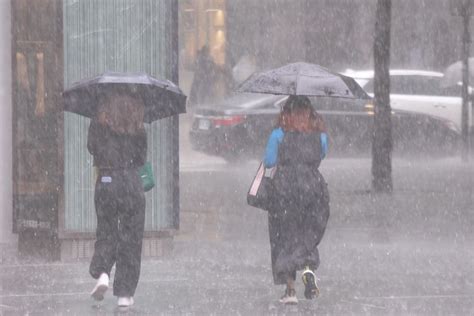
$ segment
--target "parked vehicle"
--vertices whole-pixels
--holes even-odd
[[[267,140],[268,134],[272,129],[281,106],[288,96],[278,96],[262,94],[258,94],[243,93],[241,94],[236,94],[221,102],[204,107],[200,107],[196,109],[190,135],[191,144],[194,149],[200,151],[213,155],[220,156],[230,161],[238,160],[243,157],[257,157],[263,153],[264,147]]]
[[[418,70],[394,69],[390,71],[390,101],[392,109],[428,115],[443,121],[445,125],[457,133],[461,134],[461,112],[462,108],[461,89],[460,85],[447,87],[443,83],[444,74],[440,72]],[[373,97],[373,84],[374,72],[370,70],[368,71],[361,71],[347,70],[344,74],[353,78]],[[470,125],[472,125],[472,115],[469,115],[470,121]]]
[[[190,135],[191,143],[194,149],[232,161],[248,158],[261,158],[269,134],[274,126],[281,107],[288,97],[262,94],[237,94],[221,102],[196,109]],[[373,123],[373,106],[372,101],[326,98],[312,98],[316,110],[325,118],[330,139],[330,155],[370,155]],[[454,124],[443,118],[437,117],[420,112],[394,109],[392,115],[394,145],[397,153],[416,153],[422,151],[446,154],[454,153],[458,141],[459,133]],[[371,80],[366,80],[366,85]]]

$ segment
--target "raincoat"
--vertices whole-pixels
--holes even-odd
[[[329,195],[326,182],[318,169],[327,149],[327,137],[325,133],[313,132],[308,133],[298,132],[285,132],[280,128],[273,130],[268,143],[264,163],[266,167],[272,167],[275,163],[277,168],[273,181],[274,189],[272,205],[268,215],[269,230],[271,249],[272,269],[275,284],[286,284],[288,277],[296,278],[296,270],[302,270],[306,265],[314,271],[318,268],[320,261],[317,247],[323,236],[329,216]]]

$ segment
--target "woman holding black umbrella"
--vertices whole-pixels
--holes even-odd
[[[110,272],[115,263],[116,269],[113,288],[114,295],[118,297],[118,306],[127,307],[133,304],[133,298],[138,282],[140,273],[142,244],[145,216],[145,199],[142,181],[139,175],[139,168],[145,164],[147,151],[147,138],[143,123],[144,117],[144,103],[141,97],[127,89],[109,89],[106,94],[99,95],[99,105],[96,116],[92,118],[89,129],[87,146],[89,151],[93,156],[94,164],[98,171],[94,199],[97,217],[97,226],[95,248],[90,267],[90,274],[98,281],[91,294],[94,299],[102,300],[109,285]]]
[[[129,306],[133,304],[133,298],[140,274],[142,241],[144,229],[145,211],[145,203],[144,190],[149,190],[153,185],[153,176],[148,168],[142,168],[145,163],[147,151],[147,139],[143,123],[147,123],[186,112],[186,97],[176,84],[168,80],[158,79],[142,72],[136,73],[106,72],[102,74],[76,82],[63,93],[64,103],[64,110],[91,118],[87,146],[94,159],[93,164],[98,170],[94,199],[97,217],[97,225],[95,249],[90,266],[90,273],[98,281],[91,294],[94,299],[102,300],[109,285],[109,278],[112,267],[116,264],[116,273],[114,283],[114,295],[119,297],[118,302],[119,306]],[[142,179],[139,175],[139,169],[142,174]]]
[[[295,289],[296,271],[303,270],[303,281],[305,285],[305,297],[311,299],[319,294],[314,271],[318,268],[320,261],[317,247],[323,236],[329,215],[329,196],[326,183],[318,168],[327,151],[327,138],[323,120],[314,110],[309,99],[304,96],[290,96],[283,108],[280,115],[278,125],[271,133],[266,149],[264,160],[265,168],[277,167],[273,181],[274,189],[272,203],[269,213],[269,229],[271,248],[272,269],[275,284],[286,284],[286,290],[280,301],[286,304],[294,304],[298,302]]]

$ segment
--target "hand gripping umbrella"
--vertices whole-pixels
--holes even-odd
[[[145,73],[129,73],[107,72],[96,77],[79,81],[75,83],[68,89],[63,92],[64,104],[64,110],[91,118],[95,115],[98,105],[99,95],[108,92],[112,93],[118,89],[122,89],[126,91],[132,91],[137,95],[141,96],[145,105],[145,109],[144,122],[150,123],[156,120],[186,112],[186,97],[177,85],[167,80],[159,80]]]
[[[306,96],[360,99],[372,99],[359,85],[354,79],[331,71],[318,65],[301,62],[286,65],[282,67],[261,72],[255,73],[238,87],[237,92],[243,92],[260,93],[282,95],[297,95]]]

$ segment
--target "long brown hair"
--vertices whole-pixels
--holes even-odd
[[[142,98],[137,94],[130,93],[127,91],[116,90],[112,93],[104,94],[100,96],[97,118],[100,124],[106,125],[116,132],[123,134],[135,134],[139,131],[144,129],[143,121],[145,108]]]
[[[288,99],[281,110],[277,125],[285,131],[314,132],[326,132],[326,128],[325,123],[320,114],[315,111],[308,97],[304,96],[295,96],[291,95]]]

